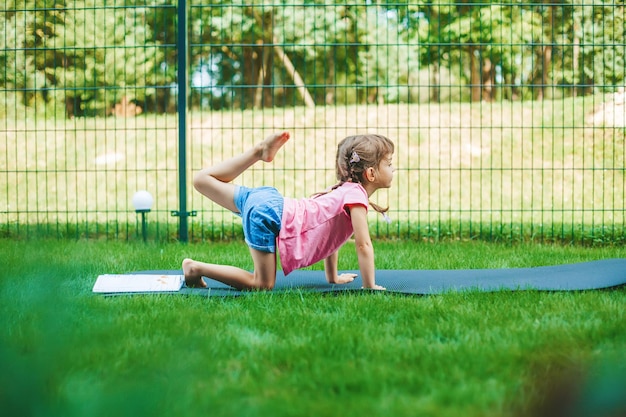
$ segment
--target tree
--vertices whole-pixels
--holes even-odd
[[[455,6],[447,0],[424,0],[416,3],[411,3],[407,5],[407,13],[403,20],[405,21],[409,31],[413,33],[409,38],[416,39],[419,47],[420,64],[425,68],[430,67],[430,77],[429,81],[430,92],[429,97],[432,102],[439,102],[441,97],[440,86],[440,79],[441,65],[447,55],[446,50],[443,46],[442,29],[448,26],[457,15]]]
[[[532,75],[528,77],[527,83],[532,86],[537,86],[533,98],[540,100],[547,97],[549,92],[560,86],[564,95],[590,94],[596,91],[611,91],[624,83],[625,54],[624,41],[626,34],[623,4],[607,0],[601,1],[546,0],[543,4],[533,6],[532,11],[541,17],[543,30],[541,39],[535,46],[534,51],[535,61]]]
[[[538,15],[523,8],[512,5],[493,4],[480,7],[472,4],[465,4],[459,7],[459,17],[443,29],[443,39],[448,47],[450,56],[469,63],[462,66],[467,69],[466,75],[469,82],[472,101],[493,100],[495,96],[496,74],[496,68],[500,68],[504,79],[508,78],[514,83],[518,72],[524,71],[522,62],[524,51],[527,47],[540,42],[542,34],[541,25],[541,20]],[[514,68],[521,65],[521,69]]]
[[[194,37],[205,46],[191,59],[198,63],[208,60],[220,63],[220,70],[212,74],[220,88],[214,88],[212,93],[232,98],[234,104],[244,107],[282,105],[299,102],[312,107],[315,103],[315,92],[311,92],[307,85],[314,84],[324,85],[326,80],[317,80],[317,71],[311,71],[311,60],[315,66],[315,59],[326,44],[320,42],[320,35],[330,36],[334,13],[330,7],[322,7],[304,2],[291,3],[282,7],[277,7],[275,2],[267,3],[260,1],[245,6],[226,1],[214,7],[202,8],[194,18]],[[304,30],[309,21],[315,25],[311,30]],[[295,95],[293,90],[288,86],[295,86]],[[223,94],[231,90],[234,94]]]
[[[276,21],[281,25],[277,32],[277,41],[284,43],[288,48],[295,66],[301,68],[301,73],[306,84],[315,86],[311,91],[317,103],[334,104],[338,99],[343,102],[351,101],[344,85],[356,82],[356,70],[358,55],[355,46],[358,40],[356,17],[360,14],[361,7],[355,4],[344,5],[343,3],[321,5],[306,1],[300,1],[293,7],[286,7],[280,12],[281,17]]]
[[[403,99],[408,100],[408,88],[410,73],[419,71],[420,66],[418,45],[417,41],[410,42],[408,38],[410,33],[400,20],[401,17],[397,9],[385,9],[381,7],[369,7],[366,13],[367,18],[366,23],[367,31],[364,36],[364,41],[359,53],[360,85],[366,86],[367,96],[367,101],[371,103],[397,102]]]
[[[624,39],[626,39],[626,10],[623,2],[598,1],[582,6],[582,12],[577,16],[580,20],[580,52],[581,72],[579,80],[584,93],[592,93],[596,90],[603,91],[613,91],[621,86],[624,86],[626,65],[626,50],[624,46]]]
[[[58,98],[65,100],[68,117],[80,115],[85,111],[85,104],[94,100],[103,95],[104,99],[98,99],[99,103],[104,103],[107,107],[123,98],[144,101],[151,91],[145,87],[155,85],[158,79],[156,68],[162,57],[162,52],[154,41],[150,27],[147,23],[147,8],[107,7],[99,6],[92,0],[86,0],[81,8],[75,8],[65,14],[62,25],[57,25],[56,34],[46,44],[47,49],[51,51],[54,56],[55,65],[46,71],[48,76],[57,89]]]
[[[0,80],[3,86],[21,92],[22,103],[26,106],[36,105],[39,99],[48,100],[48,93],[53,86],[48,77],[46,71],[50,64],[54,62],[54,56],[46,47],[46,41],[56,36],[56,30],[59,24],[64,20],[65,6],[63,1],[56,1],[52,7],[48,7],[46,0],[27,0],[18,7],[15,0],[7,0],[5,13],[0,22],[0,27],[3,31],[5,36],[0,38],[0,61],[5,69]]]
[[[64,105],[66,117],[82,116],[88,109],[92,113],[98,109],[102,111],[125,96],[144,102],[148,96],[155,93],[154,87],[162,77],[158,70],[163,54],[152,34],[150,9],[146,7],[111,7],[94,0],[74,0],[70,7],[62,1],[55,1],[51,8],[46,0],[28,0],[23,9],[11,9],[0,24],[4,26],[6,44],[0,59],[11,71],[7,71],[3,83],[23,92],[23,103],[28,106],[53,100]]]
[[[460,75],[472,100],[495,100],[499,90],[505,98],[527,97],[540,100],[556,93],[575,95],[612,90],[624,84],[626,61],[624,3],[610,0],[544,0],[532,3],[519,1],[473,3],[469,1],[420,0],[389,3],[365,1],[354,2],[303,0],[287,2],[220,0],[207,4],[194,4],[189,10],[191,40],[189,52],[177,49],[177,0],[125,0],[123,6],[100,0],[5,0],[6,11],[0,16],[0,65],[0,84],[6,90],[5,101],[14,93],[24,106],[47,108],[48,103],[60,103],[68,117],[90,114],[101,114],[125,97],[149,111],[175,110],[168,97],[176,93],[177,53],[190,53],[191,74],[202,80],[195,97],[209,98],[212,108],[308,105],[365,102],[390,102],[410,100],[419,68],[429,69],[430,100],[439,101],[442,68]]]

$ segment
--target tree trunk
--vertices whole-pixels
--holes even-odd
[[[542,60],[542,83],[540,91],[541,91],[541,98],[547,98],[548,94],[547,95],[548,87],[550,82],[550,78],[549,73],[552,55],[552,45],[547,45],[543,47]]]
[[[482,87],[482,99],[486,101],[493,101],[495,94],[495,68],[490,59],[486,57],[483,62],[482,69],[482,81],[481,79]]]
[[[542,61],[541,70],[542,68],[541,86],[538,99],[541,100],[547,97],[548,86],[551,81],[550,76],[549,77],[551,63],[553,48],[553,34],[555,30],[554,25],[554,5],[551,5],[548,9],[548,17],[550,33],[549,34],[550,43],[544,46],[542,52]]]
[[[473,46],[469,46],[470,62],[470,67],[471,99],[472,102],[477,102],[481,100],[481,83],[480,85],[481,70],[479,65],[479,61],[476,56],[475,52],[479,50],[479,49]]]
[[[269,46],[264,49],[265,60],[264,61],[264,68],[266,69],[264,72],[264,80],[263,82],[265,86],[263,90],[263,106],[274,106],[274,97],[275,87],[273,84],[273,74],[271,70],[274,64],[273,61],[273,55]]]
[[[335,102],[336,87],[335,72],[335,61],[330,53],[327,60],[328,75],[326,83],[327,87],[326,86],[325,103],[327,105],[333,105]],[[331,87],[327,86],[331,85]]]
[[[287,72],[291,77],[306,106],[309,107],[315,107],[315,103],[313,99],[305,85],[303,80],[293,64],[280,45],[274,40],[274,49],[276,54],[282,63],[285,68]]]
[[[430,99],[432,102],[439,103],[440,101],[440,89],[439,70],[440,72],[439,64],[436,60],[432,65],[431,80],[430,93]]]
[[[266,65],[267,57],[266,58],[267,53],[262,40],[257,41],[257,45],[259,45],[261,52],[259,61],[260,63],[257,78],[257,86],[255,90],[254,103],[254,108],[260,109],[263,105],[263,90],[265,78]]]
[[[435,48],[430,47],[428,52],[429,56],[429,60],[432,64],[430,92],[429,96],[432,102],[439,103],[441,99],[440,72],[440,61],[439,57],[440,52],[439,47]],[[439,14],[439,5],[430,5],[427,9],[428,11],[429,21],[433,23],[438,22],[430,29],[431,33],[439,33],[441,30],[441,22]]]
[[[580,71],[579,66],[580,44],[580,39],[577,33],[579,29],[578,24],[574,24],[573,47],[572,67],[573,77],[572,81],[573,87],[572,91],[573,97],[577,97],[578,93],[578,88],[581,81],[579,78]]]
[[[246,63],[242,68],[242,72],[244,80],[244,85],[251,86],[258,85],[259,68],[262,68],[262,61],[256,47],[245,46],[243,49],[243,62]],[[242,96],[241,99],[243,105],[247,108],[255,105],[255,99],[256,89],[252,88],[246,88],[241,91]]]
[[[259,51],[260,60],[259,58],[260,65],[257,78],[257,86],[255,90],[254,105],[255,108],[262,108],[272,103],[272,93],[270,88],[272,79],[272,74],[270,70],[272,67],[272,55],[270,52],[270,48],[263,43],[263,41],[258,41],[256,45],[259,45],[260,53]]]

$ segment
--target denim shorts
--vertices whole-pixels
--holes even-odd
[[[243,229],[245,240],[249,247],[253,248],[260,251],[276,253],[276,238],[280,232],[284,201],[283,197],[274,187],[266,187],[250,188],[243,186],[237,186],[235,190],[234,199],[235,205],[239,211],[238,215],[242,218]]]

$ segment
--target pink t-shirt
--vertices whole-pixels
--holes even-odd
[[[329,193],[313,198],[299,199],[285,198],[284,203],[281,227],[277,240],[281,263],[285,276],[296,269],[308,266],[328,257],[339,249],[354,233],[350,216],[346,209],[350,206],[361,205],[368,209],[368,194],[360,184],[347,182]]]

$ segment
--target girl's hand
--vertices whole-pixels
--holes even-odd
[[[372,287],[367,287],[369,288],[363,287],[362,288],[362,289],[366,289],[381,290],[386,290],[386,288],[379,285],[375,285]]]
[[[349,283],[353,281],[357,275],[358,274],[348,273],[344,273],[335,277],[333,280],[329,281],[330,283],[335,284],[344,284]]]

